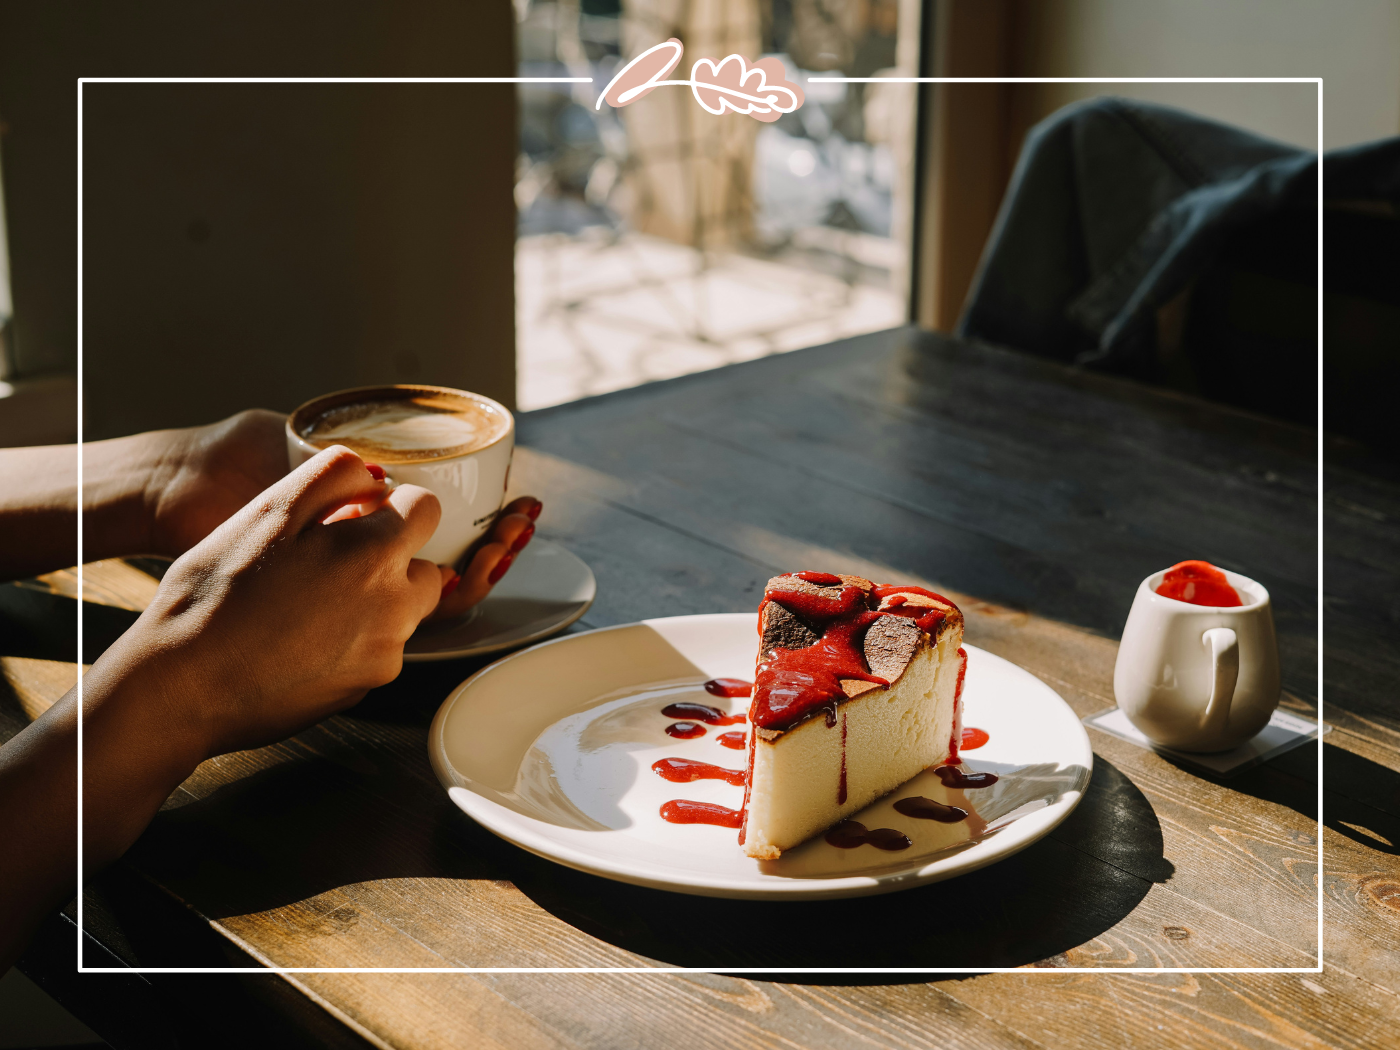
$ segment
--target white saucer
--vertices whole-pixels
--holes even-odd
[[[582,616],[596,596],[596,581],[590,569],[582,560],[558,544],[537,538],[524,548],[488,598],[460,618],[422,624],[405,645],[404,662],[444,660],[493,653],[543,639],[567,627]]]
[[[743,768],[746,753],[719,745],[718,727],[696,740],[671,739],[661,707],[679,700],[697,701],[739,712],[749,701],[716,699],[701,688],[712,677],[751,678],[757,640],[755,614],[711,614],[651,620],[559,638],[512,655],[486,667],[453,691],[437,713],[428,738],[431,764],[453,801],[471,817],[502,838],[548,859],[607,878],[684,893],[733,898],[833,898],[890,892],[959,875],[1002,859],[1040,839],[1069,815],[1087,787],[1093,759],[1086,731],[1068,705],[1044,683],[1018,666],[968,644],[964,723],[990,733],[986,746],[963,754],[965,769],[996,772],[1001,780],[990,788],[950,790],[928,771],[854,817],[871,828],[895,827],[913,839],[913,847],[899,852],[834,848],[819,836],[770,863],[745,857],[731,828],[667,824],[657,812],[667,799],[686,798],[740,808],[743,790],[717,780],[672,784],[651,771],[652,762],[667,756],[694,758],[729,768]],[[954,825],[904,817],[893,810],[893,802],[912,793],[961,806],[973,816]]]

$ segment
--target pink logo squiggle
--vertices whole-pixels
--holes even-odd
[[[706,57],[694,62],[689,80],[664,80],[679,64],[684,48],[678,39],[672,38],[641,53],[618,72],[598,98],[595,109],[600,109],[604,101],[615,107],[627,106],[662,86],[689,86],[698,104],[709,113],[721,116],[726,110],[766,122],[776,121],[781,114],[795,112],[804,102],[803,90],[795,83],[786,79],[786,70],[781,60],[773,57],[761,59],[750,66],[736,53],[717,63]]]

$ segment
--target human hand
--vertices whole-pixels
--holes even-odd
[[[338,446],[322,452],[248,502],[172,565],[148,609],[86,676],[84,689],[100,697],[106,692],[157,711],[165,748],[189,767],[210,756],[276,741],[358,701],[368,690],[392,680],[401,670],[403,643],[438,601],[446,573],[429,562],[411,557],[435,530],[441,511],[436,497],[418,486],[402,485],[388,493],[355,453]],[[372,514],[325,522],[348,504],[378,505]]]
[[[195,545],[247,503],[287,473],[287,450],[284,430],[285,416],[269,410],[246,410],[213,425],[142,435],[154,445],[144,495],[151,551],[176,558]]]
[[[508,570],[514,559],[533,537],[536,521],[543,507],[542,502],[528,495],[513,501],[502,509],[491,529],[468,553],[465,566],[460,575],[454,572],[445,582],[441,602],[430,618],[439,619],[460,615],[483,599]]]

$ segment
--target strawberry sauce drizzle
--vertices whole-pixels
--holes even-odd
[[[651,769],[664,779],[678,783],[686,783],[704,779],[722,780],[733,786],[743,786],[746,781],[746,770],[732,770],[701,761],[682,758],[664,758],[653,763]]]
[[[743,803],[739,812],[739,832],[737,840],[740,846],[744,845],[746,837],[747,823],[747,816],[751,790],[751,777],[746,776],[745,782]],[[749,732],[748,737],[748,746],[746,762],[746,773],[753,770],[757,732]]]
[[[838,805],[844,805],[848,796],[847,783],[847,721],[846,712],[844,707],[841,711],[841,758],[837,797]]]
[[[739,731],[733,731],[721,734],[716,738],[716,742],[727,748],[738,750],[745,749],[747,745],[746,734]]]
[[[673,800],[665,803],[660,807],[660,815],[668,822],[679,824],[708,824],[731,828],[742,828],[743,812],[715,804],[686,800]]]
[[[953,726],[949,746],[949,756],[947,760],[947,764],[957,765],[959,761],[959,751],[962,744],[962,695],[968,662],[967,654],[964,648],[960,647],[958,653],[960,664],[955,689]]]
[[[705,690],[712,695],[730,698],[751,696],[753,683],[745,680],[730,678],[715,678],[704,683]]]
[[[696,721],[718,726],[725,726],[746,722],[747,716],[743,713],[730,715],[720,709],[707,705],[689,702],[678,702],[667,705],[660,713],[668,717]]]
[[[826,705],[840,702],[846,698],[840,683],[842,679],[872,682],[882,686],[890,683],[868,670],[860,644],[864,631],[880,614],[866,610],[851,609],[829,623],[819,641],[805,648],[792,651],[778,646],[758,669],[755,682],[755,694],[750,713],[754,726],[772,729],[789,729]],[[845,588],[861,596],[859,588]],[[783,605],[789,605],[788,596],[783,594]],[[836,721],[829,717],[828,724],[834,726]]]
[[[939,602],[946,606],[955,607],[954,603],[942,595],[920,587],[909,585],[879,585],[872,588],[870,596],[881,601],[881,612],[913,618],[920,630],[930,634],[936,634],[938,628],[946,617],[948,610],[940,608],[931,609],[923,605],[909,605],[907,595],[916,594]]]

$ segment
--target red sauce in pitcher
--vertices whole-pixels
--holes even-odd
[[[1209,563],[1197,560],[1188,560],[1176,564],[1166,572],[1161,583],[1156,590],[1156,594],[1194,605],[1212,607],[1240,607],[1243,603],[1223,572]]]

